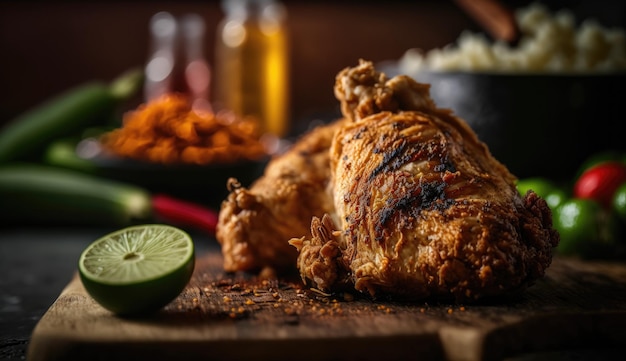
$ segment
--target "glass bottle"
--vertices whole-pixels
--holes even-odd
[[[224,108],[232,111],[241,116],[253,116],[257,118],[263,131],[279,137],[285,136],[288,131],[288,53],[286,21],[286,9],[281,3],[273,0],[221,0],[225,16],[217,31],[215,80],[216,84],[216,100]]]

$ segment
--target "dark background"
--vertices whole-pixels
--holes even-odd
[[[209,62],[214,63],[215,28],[224,15],[217,0],[197,1],[153,1],[139,2],[103,1],[0,1],[0,125],[40,102],[72,86],[95,79],[108,81],[128,69],[144,65],[149,54],[148,22],[151,16],[160,11],[168,11],[178,16],[190,12],[201,14],[206,21],[205,54]],[[451,0],[377,1],[306,1],[284,0],[288,13],[288,29],[290,38],[291,118],[294,123],[307,121],[319,114],[337,108],[332,89],[336,73],[345,67],[355,65],[361,57],[376,62],[399,59],[407,49],[417,47],[427,50],[454,42],[464,29],[479,31],[478,25]],[[592,17],[609,26],[624,26],[626,14],[624,2],[620,0],[580,1],[546,1],[547,6],[556,9],[566,7],[576,13],[578,19]],[[508,1],[503,2],[511,8],[528,5],[530,1]]]
[[[0,1],[0,126],[20,113],[73,86],[96,79],[108,81],[130,68],[144,66],[149,53],[148,24],[151,16],[160,11],[168,11],[176,15],[192,12],[203,15],[207,26],[205,53],[210,63],[214,62],[214,46],[215,30],[223,14],[217,0],[144,2],[96,1]],[[377,62],[399,59],[407,49],[417,47],[427,50],[453,43],[464,29],[479,31],[478,25],[450,0],[376,1],[310,1],[283,0],[287,7],[290,38],[291,110],[294,127],[313,118],[318,114],[325,114],[337,108],[332,89],[337,71],[355,64],[360,57]],[[77,257],[92,240],[114,229],[18,228],[0,228],[0,360],[24,360],[33,327],[74,274]],[[566,7],[574,11],[578,19],[593,17],[605,25],[625,27],[626,2],[622,0],[575,0],[571,1],[549,1],[548,5],[554,9]],[[623,349],[606,354],[593,349],[588,352],[567,354],[559,359],[552,355],[531,360],[591,360],[616,359],[623,354]],[[200,246],[215,245],[212,239],[200,235],[195,239]],[[526,5],[531,2],[509,0],[505,3],[512,7]]]

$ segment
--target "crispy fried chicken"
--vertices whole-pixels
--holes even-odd
[[[330,176],[329,159],[329,147],[334,134],[341,124],[341,120],[327,125],[319,126],[304,136],[289,150],[271,160],[268,164],[263,175],[247,189],[234,180],[229,181],[229,194],[220,209],[216,238],[220,242],[224,259],[224,270],[229,271],[258,271],[262,269],[272,269],[276,271],[294,270],[298,252],[287,243],[290,238],[309,234],[310,223],[313,216],[333,212],[332,198],[327,188]]]
[[[418,83],[405,75],[389,79],[369,62],[361,61],[358,66],[345,69],[337,75],[335,91],[345,119],[310,133],[286,155],[271,162],[265,175],[248,190],[235,187],[221,208],[218,240],[222,243],[226,270],[243,270],[267,266],[279,268],[297,267],[304,282],[323,291],[354,289],[373,296],[386,295],[408,299],[451,298],[463,302],[521,291],[542,276],[552,260],[552,249],[558,244],[559,236],[552,226],[551,212],[545,201],[532,192],[522,196],[515,189],[515,176],[493,157],[469,126],[449,110],[439,109],[429,96],[429,85]],[[286,247],[287,240],[299,252],[291,254]]]
[[[551,262],[553,248],[558,244],[558,234],[552,227],[551,212],[545,201],[532,192],[522,197],[516,190],[514,177],[505,166],[498,162],[467,124],[447,110],[437,108],[429,95],[429,87],[403,75],[387,80],[384,74],[375,71],[371,63],[362,61],[357,67],[345,69],[338,75],[335,90],[345,116],[353,120],[339,129],[331,145],[330,166],[335,212],[313,220],[311,227],[313,237],[290,240],[300,251],[297,265],[304,280],[313,286],[325,291],[339,290],[348,286],[373,295],[387,294],[414,299],[431,298],[453,298],[460,302],[510,293],[523,289],[542,276]]]

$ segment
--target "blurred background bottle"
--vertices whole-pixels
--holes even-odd
[[[216,88],[216,100],[222,107],[229,109],[242,116],[254,116],[258,118],[263,131],[282,137],[286,135],[289,127],[288,114],[288,56],[287,33],[285,22],[287,16],[285,7],[280,2],[272,0],[222,0],[222,5],[225,15],[217,30],[215,74]]]

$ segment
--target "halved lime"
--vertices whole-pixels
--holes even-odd
[[[125,316],[140,315],[156,312],[176,298],[183,290],[191,278],[195,264],[195,255],[193,241],[187,233],[175,227],[158,224],[147,224],[128,227],[103,236],[92,243],[82,252],[79,261],[79,276],[86,290],[100,305],[116,314]]]

